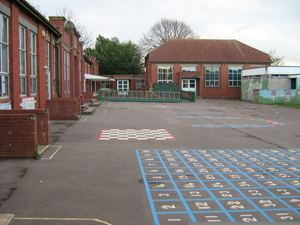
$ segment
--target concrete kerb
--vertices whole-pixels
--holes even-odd
[[[15,216],[12,214],[0,214],[0,225],[9,225],[13,223]]]

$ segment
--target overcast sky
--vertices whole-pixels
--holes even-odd
[[[162,18],[172,19],[184,22],[191,27],[191,29],[203,39],[235,39],[264,52],[269,53],[270,50],[276,50],[276,55],[281,56],[285,56],[284,61],[286,66],[300,66],[300,0],[27,0],[43,14],[47,16],[57,15],[57,10],[66,7],[74,12],[78,21],[82,24],[86,26],[89,32],[93,32],[95,39],[99,34],[107,38],[116,37],[122,42],[130,41],[137,43],[144,33],[146,34],[153,25]]]

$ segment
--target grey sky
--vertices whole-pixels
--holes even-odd
[[[271,50],[276,50],[276,55],[285,57],[284,61],[286,66],[300,66],[300,0],[84,0],[29,0],[29,2],[40,10],[44,15],[49,16],[56,15],[57,9],[64,7],[72,10],[77,16],[77,20],[88,28],[88,32],[93,32],[95,39],[99,34],[107,38],[116,37],[122,42],[129,41],[136,43],[149,28],[162,18],[173,19],[184,22],[192,28],[195,33],[199,35],[201,39],[236,39],[250,46],[267,53]]]

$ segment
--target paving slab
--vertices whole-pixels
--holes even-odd
[[[226,222],[252,220],[271,222],[283,220],[299,222],[300,209],[298,205],[300,186],[299,158],[300,140],[300,111],[298,110],[235,100],[209,100],[197,99],[195,103],[102,102],[93,115],[82,115],[78,121],[50,121],[51,143],[42,154],[42,160],[0,160],[1,171],[0,190],[4,196],[1,200],[0,213],[15,214],[14,224],[173,224],[187,224],[193,222],[221,221]],[[110,131],[105,139],[101,139],[103,131]],[[167,131],[167,136],[161,136],[163,132]],[[152,164],[157,164],[152,168],[148,168]]]

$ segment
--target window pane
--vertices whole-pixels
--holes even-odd
[[[6,45],[2,45],[2,64],[1,62],[2,66],[2,72],[8,72],[8,46]]]
[[[20,55],[20,74],[25,74],[25,52],[22,52],[21,50]]]
[[[8,43],[8,28],[7,30],[8,26],[8,19],[4,17],[1,18],[3,18],[2,21],[2,40],[0,40],[4,43]]]

